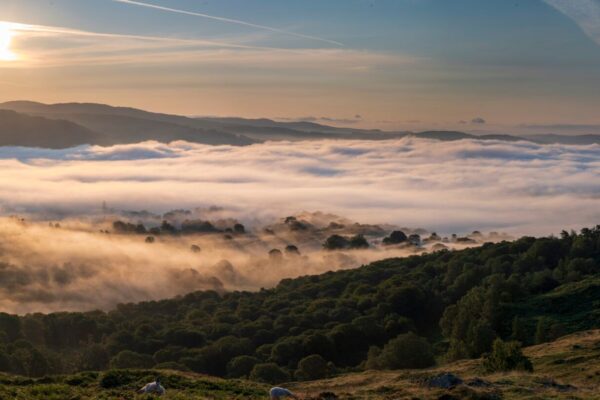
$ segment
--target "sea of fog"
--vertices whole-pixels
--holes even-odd
[[[97,213],[104,201],[110,208],[126,210],[147,210],[160,213],[173,209],[203,207],[214,205],[226,208],[243,222],[290,214],[305,210],[331,212],[365,223],[386,223],[423,228],[443,233],[498,230],[515,235],[525,234],[542,235],[555,234],[564,229],[576,229],[600,222],[600,146],[540,145],[528,142],[513,142],[465,140],[450,142],[407,138],[393,141],[340,141],[272,142],[244,147],[203,145],[181,142],[166,144],[151,142],[108,147],[86,146],[63,150],[0,147],[0,208],[5,215],[19,213],[54,216]]]
[[[538,145],[534,143],[467,140],[448,142],[408,138],[394,141],[343,141],[275,142],[243,147],[198,145],[184,142],[165,144],[150,142],[109,147],[85,146],[63,150],[0,147],[0,310],[19,313],[41,311],[110,309],[118,303],[166,298],[196,290],[255,290],[276,285],[280,279],[344,268],[352,268],[378,259],[414,254],[417,249],[388,247],[375,244],[370,249],[334,252],[323,251],[321,244],[332,231],[325,227],[335,220],[352,229],[367,229],[346,220],[377,225],[383,232],[396,227],[422,228],[442,235],[497,231],[513,235],[549,235],[600,223],[600,146]],[[244,223],[249,233],[227,239],[223,234],[159,236],[153,244],[146,243],[144,235],[121,235],[110,232],[114,218],[128,214],[130,223],[147,218],[160,224],[160,214],[173,209],[210,210],[207,217]],[[266,232],[264,227],[298,213],[313,218],[315,230]],[[301,252],[272,260],[268,251],[296,244]],[[147,210],[154,214],[121,212]],[[189,251],[196,244],[202,252]]]

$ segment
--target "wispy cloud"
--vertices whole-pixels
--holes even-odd
[[[287,35],[321,42],[331,44],[338,46],[344,46],[343,44],[337,41],[327,39],[309,35],[302,34],[268,26],[256,24],[240,20],[217,16],[196,12],[189,11],[142,2],[130,0],[111,0],[117,2],[137,6],[159,10],[167,12],[192,16],[214,20],[254,28]]]
[[[333,67],[339,71],[359,73],[364,72],[352,69],[352,65],[367,65],[372,66],[411,62],[417,60],[412,57],[339,48],[302,48],[290,49],[246,44],[243,39],[238,42],[234,41],[195,39],[87,31],[62,27],[24,24],[20,23],[0,21],[5,26],[14,34],[13,51],[19,55],[17,63],[0,64],[0,68],[4,67],[11,68],[21,65],[32,67],[60,67],[58,66],[137,64],[149,65],[158,64],[182,65],[186,64],[203,65],[222,65],[266,66],[270,68],[313,69],[325,70]]]
[[[596,0],[543,0],[549,5],[553,7],[571,19],[593,40],[600,45],[600,1]]]

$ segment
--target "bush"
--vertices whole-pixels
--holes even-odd
[[[338,235],[330,235],[326,240],[323,246],[326,250],[335,250],[344,249],[348,247],[349,245],[349,241],[345,237]]]
[[[100,380],[100,386],[106,389],[118,387],[126,385],[132,382],[132,378],[126,371],[118,370],[109,370],[103,374]]]
[[[296,379],[301,380],[315,380],[325,378],[329,375],[329,367],[327,361],[321,356],[317,354],[313,354],[302,359],[298,364],[298,368],[295,374]]]
[[[364,249],[369,248],[369,244],[365,237],[364,236],[359,234],[352,237],[349,242],[349,248],[354,249]]]
[[[262,363],[254,366],[250,374],[250,379],[256,381],[272,384],[276,384],[290,380],[289,374],[284,370],[274,363]]]
[[[381,351],[376,348],[370,349],[367,364],[367,368],[378,369],[396,369],[425,368],[434,365],[435,361],[431,346],[425,338],[418,336],[411,332],[401,335],[391,340],[385,345]]]
[[[135,352],[127,350],[123,350],[110,360],[110,364],[111,368],[149,368],[153,366],[154,362],[151,356],[144,354],[135,353]]]
[[[522,353],[521,344],[515,341],[509,342],[505,342],[500,339],[496,339],[493,344],[492,352],[484,356],[483,366],[487,372],[498,372],[515,370],[519,370],[533,372],[533,367],[529,359]]]
[[[260,361],[255,357],[244,355],[233,358],[226,366],[228,376],[232,378],[237,378],[248,377],[254,367]]]
[[[93,344],[85,348],[81,353],[80,360],[79,369],[83,371],[96,371],[106,369],[109,363],[109,355],[105,348],[98,344]]]
[[[401,231],[393,231],[389,236],[383,239],[383,244],[388,245],[398,244],[407,241],[407,237],[405,233]]]

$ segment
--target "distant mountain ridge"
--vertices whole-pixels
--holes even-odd
[[[106,146],[152,140],[163,142],[182,140],[201,144],[242,146],[272,140],[287,140],[291,141],[329,139],[376,140],[396,139],[409,136],[447,141],[467,139],[513,141],[525,140],[543,144],[557,143],[586,145],[600,142],[600,135],[567,136],[555,134],[519,136],[499,134],[476,135],[458,131],[397,132],[337,127],[302,121],[284,122],[267,119],[254,119],[214,117],[192,117],[152,112],[126,107],[116,107],[103,104],[87,103],[72,103],[46,104],[29,101],[13,101],[0,104],[0,146],[20,146],[54,148],[66,148],[86,144]]]
[[[0,110],[0,145],[5,146],[40,147],[46,148],[57,149],[71,147],[75,144],[90,143],[94,143],[101,140],[101,136],[95,132],[85,127],[69,121],[61,119],[50,119],[42,117],[25,115],[11,110]]]

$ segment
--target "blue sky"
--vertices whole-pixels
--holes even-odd
[[[394,129],[466,126],[470,129],[494,129],[525,124],[600,124],[597,107],[600,102],[600,0],[181,0],[144,0],[139,3],[223,18],[213,19],[111,0],[3,0],[0,6],[0,20],[24,25],[12,26],[12,51],[19,59],[0,63],[0,100],[23,98],[44,101],[96,101],[193,115],[234,115],[257,117],[354,119],[358,125]],[[470,124],[473,118],[483,118],[487,124]]]

